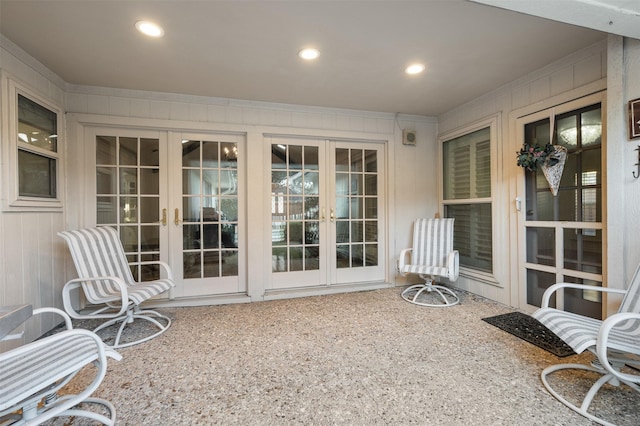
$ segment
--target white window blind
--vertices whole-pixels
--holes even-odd
[[[443,200],[445,216],[455,218],[454,235],[454,248],[460,252],[460,262],[463,266],[488,272],[492,272],[492,225],[491,202],[491,155],[490,126],[453,139],[448,140],[443,143]]]

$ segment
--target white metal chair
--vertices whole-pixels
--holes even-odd
[[[544,385],[551,394],[566,406],[599,424],[610,425],[613,424],[589,412],[589,408],[598,391],[606,384],[617,386],[623,383],[640,393],[640,375],[637,371],[640,367],[640,265],[634,275],[627,290],[597,287],[570,283],[557,283],[548,288],[543,295],[542,307],[532,315],[569,345],[579,354],[589,349],[597,358],[589,365],[574,363],[559,364],[548,367],[542,371],[541,378]],[[560,310],[549,306],[551,295],[566,288],[624,294],[624,298],[617,313],[603,321]],[[553,388],[549,382],[548,376],[558,371],[570,369],[584,370],[598,373],[602,376],[589,389],[580,405],[572,403]]]
[[[150,340],[165,332],[171,324],[171,319],[153,310],[142,310],[140,306],[143,302],[169,291],[175,286],[169,266],[164,262],[158,261],[140,262],[140,264],[160,264],[166,273],[166,277],[155,281],[136,283],[129,267],[122,244],[116,230],[110,227],[95,227],[58,233],[67,243],[79,277],[68,281],[63,289],[63,303],[66,311],[73,319],[109,319],[93,330],[96,332],[115,325],[119,325],[113,344],[107,346],[114,348],[127,347]],[[127,325],[138,319],[147,321],[159,330],[156,333],[125,342],[121,342],[123,331]],[[71,291],[81,288],[87,300],[91,305],[88,312],[78,312],[73,308]]]
[[[87,330],[72,328],[71,319],[65,312],[54,308],[40,308],[32,311],[34,315],[49,312],[58,314],[64,318],[65,330],[7,351],[0,354],[0,425],[36,425],[55,417],[65,416],[86,417],[107,425],[114,425],[116,417],[115,407],[107,400],[89,397],[100,385],[107,371],[107,357],[119,360],[123,357],[119,353],[106,347],[100,338],[94,333]],[[58,391],[62,388],[81,370],[88,364],[95,364],[95,377],[82,392],[74,395],[58,395]],[[93,405],[98,404],[108,411],[106,415],[78,407],[80,403]],[[21,336],[19,335],[0,336],[0,340]],[[30,317],[31,307],[27,306]]]
[[[459,303],[459,298],[453,291],[444,286],[434,284],[435,277],[444,277],[454,282],[457,278],[459,271],[459,252],[453,249],[454,218],[445,219],[415,219],[413,234],[413,247],[402,250],[399,258],[398,267],[400,273],[404,276],[408,274],[417,274],[426,283],[411,285],[402,292],[402,296],[406,301],[423,306],[438,307],[452,306]],[[407,254],[411,254],[410,262],[407,262]]]

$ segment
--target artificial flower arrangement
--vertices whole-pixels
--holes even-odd
[[[549,143],[543,147],[538,144],[531,145],[527,143],[524,143],[522,148],[517,154],[517,165],[534,172],[537,171],[538,167],[543,165],[543,164],[549,167],[553,166],[560,161],[555,154],[556,154],[556,147]]]

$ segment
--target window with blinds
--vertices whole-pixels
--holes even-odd
[[[445,217],[455,218],[454,235],[454,248],[459,251],[461,266],[492,273],[492,217],[491,194],[491,134],[490,127],[486,127],[443,142],[443,201]]]

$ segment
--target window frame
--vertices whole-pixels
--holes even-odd
[[[498,233],[496,225],[498,223],[496,219],[498,207],[496,202],[498,190],[497,182],[498,178],[498,155],[500,115],[497,114],[476,122],[442,134],[438,135],[439,164],[438,162],[439,172],[438,192],[439,200],[439,216],[444,217],[445,206],[467,204],[489,204],[491,208],[491,234],[492,238],[491,251],[491,272],[466,266],[460,265],[460,276],[495,285],[499,285],[496,277],[499,265],[498,258],[500,254],[497,249]],[[444,184],[445,180],[444,171],[444,144],[452,140],[475,132],[489,127],[490,177],[490,196],[478,198],[462,198],[444,199]]]
[[[62,106],[53,100],[32,90],[15,79],[3,72],[1,76],[2,86],[2,104],[4,113],[2,115],[3,128],[2,137],[3,141],[2,146],[3,167],[2,174],[4,183],[0,187],[2,194],[2,211],[61,211],[63,206],[63,197],[64,191],[62,179],[64,167],[64,143],[65,139],[64,124],[64,112]],[[20,142],[18,136],[18,96],[24,97],[56,114],[57,140],[56,151],[49,151]],[[38,155],[55,162],[54,184],[56,189],[55,197],[24,196],[19,193],[19,151]]]

